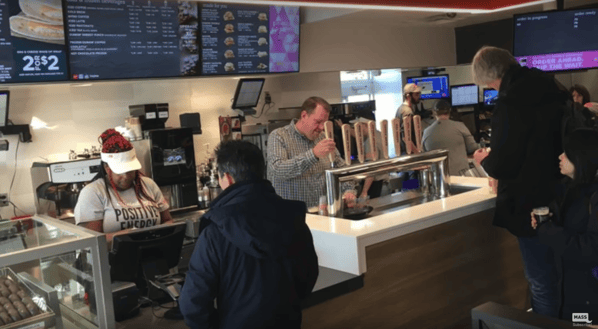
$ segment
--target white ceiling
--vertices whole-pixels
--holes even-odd
[[[534,5],[521,8],[500,11],[489,14],[480,14],[458,13],[453,17],[449,18],[447,13],[442,13],[390,10],[367,10],[332,8],[310,7],[302,7],[302,20],[303,24],[309,24],[324,20],[332,20],[340,22],[356,22],[365,23],[370,22],[388,26],[398,26],[457,27],[476,24],[510,18],[515,14],[556,9],[556,1],[543,5]],[[565,0],[564,5],[565,9],[594,4],[598,5],[598,0]]]

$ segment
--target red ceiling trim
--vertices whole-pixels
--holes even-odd
[[[449,9],[483,10],[487,11],[535,2],[538,0],[499,0],[477,1],[436,0],[422,1],[396,0],[372,0],[368,1],[348,0],[276,0],[274,1],[287,2],[299,2],[304,3],[308,7],[310,3],[317,4],[329,4],[355,6],[384,6],[407,7],[417,7],[428,8]]]

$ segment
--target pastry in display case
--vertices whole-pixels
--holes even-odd
[[[30,218],[0,222],[0,329],[26,328],[114,328],[114,312],[105,236],[43,215],[36,215]]]

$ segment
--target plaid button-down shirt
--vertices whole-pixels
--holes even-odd
[[[277,194],[286,199],[302,201],[309,207],[318,206],[320,195],[326,195],[325,170],[332,168],[328,156],[318,159],[313,152],[315,145],[324,138],[323,134],[313,142],[299,132],[295,125],[298,119],[294,119],[289,125],[275,130],[269,135],[267,152],[268,156],[268,164],[267,173],[268,179],[272,182]],[[346,165],[336,149],[334,162],[337,169]],[[343,190],[353,188],[353,184],[343,184]]]

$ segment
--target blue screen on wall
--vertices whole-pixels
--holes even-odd
[[[407,83],[414,83],[419,86],[422,90],[421,99],[435,99],[450,98],[449,79],[448,75],[438,75],[436,76],[412,77],[407,78]]]

